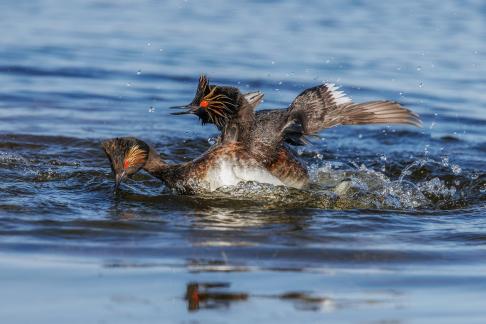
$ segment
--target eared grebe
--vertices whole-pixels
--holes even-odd
[[[298,188],[304,187],[308,181],[308,176],[305,167],[286,150],[282,148],[278,152],[276,157],[272,163],[263,163],[242,144],[237,142],[216,144],[199,157],[189,162],[177,164],[167,164],[153,148],[141,140],[131,137],[107,139],[102,145],[109,159],[116,180],[115,187],[115,192],[122,181],[143,169],[153,176],[163,181],[167,186],[176,190],[181,193],[186,193],[190,194],[207,191],[213,191],[224,186],[233,186],[240,182],[253,181],[275,185],[283,185]]]
[[[179,114],[191,113],[198,116],[203,124],[210,123],[215,124],[221,133],[217,143],[201,156],[190,162],[172,165],[165,163],[153,148],[142,141],[134,138],[117,138],[103,142],[103,147],[110,160],[116,179],[115,190],[123,179],[143,169],[161,180],[167,185],[183,193],[196,193],[202,191],[212,191],[223,186],[231,186],[243,181],[252,181],[277,185],[283,185],[300,189],[306,186],[309,180],[307,170],[295,157],[288,145],[304,145],[308,143],[306,136],[314,135],[323,129],[340,125],[371,124],[407,124],[420,127],[421,123],[417,114],[392,101],[374,101],[356,104],[335,86],[331,84],[320,85],[304,91],[285,109],[262,110],[255,113],[255,108],[260,102],[263,94],[257,93],[242,94],[238,88],[209,85],[206,77],[201,75],[195,97],[189,105],[179,107],[185,110]]]

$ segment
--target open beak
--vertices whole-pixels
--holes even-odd
[[[115,179],[114,193],[116,193],[117,192],[122,181],[126,179],[127,177],[126,172],[124,171],[120,174],[116,174]]]
[[[190,105],[186,105],[169,107],[169,109],[184,109],[185,111],[172,112],[171,114],[174,115],[178,115],[189,114],[193,113],[199,108],[198,106],[194,106],[189,104]]]

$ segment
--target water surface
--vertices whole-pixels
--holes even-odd
[[[0,279],[2,283],[0,320],[10,323],[40,323],[243,322],[397,322],[484,323],[486,291],[486,107],[486,42],[486,6],[480,2],[389,2],[376,4],[348,0],[337,3],[256,1],[238,5],[218,0],[203,4],[191,1],[41,1],[1,1],[0,8],[0,147]],[[109,165],[98,143],[105,138],[132,135],[148,141],[170,162],[188,161],[205,151],[217,134],[215,128],[199,125],[195,118],[170,116],[166,107],[190,101],[200,73],[207,72],[212,82],[237,86],[244,91],[262,90],[265,94],[264,108],[286,107],[299,92],[322,82],[336,82],[356,101],[380,99],[397,100],[420,114],[425,126],[421,129],[397,126],[341,127],[331,129],[297,152],[312,172],[313,186],[303,191],[248,184],[197,197],[176,195],[143,173],[124,185],[120,196],[112,196],[113,182]]]

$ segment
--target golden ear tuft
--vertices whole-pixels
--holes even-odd
[[[230,98],[223,94],[215,94],[220,89],[215,85],[211,90],[203,99],[205,101],[209,103],[206,107],[209,114],[209,117],[212,122],[216,123],[220,122],[219,119],[227,119],[228,115],[231,111],[231,107],[236,107],[236,104],[232,102]]]
[[[126,167],[129,167],[134,166],[138,164],[144,163],[147,157],[147,153],[137,145],[133,145],[127,152],[125,156],[125,161],[124,163]]]

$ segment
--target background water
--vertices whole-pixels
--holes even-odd
[[[486,322],[486,208],[486,5],[481,1],[389,1],[385,2],[253,1],[238,4],[227,1],[195,1],[1,0],[0,5],[0,276],[1,323],[35,323],[250,322],[322,322],[399,323],[403,322],[480,323]],[[286,107],[301,90],[328,80],[339,84],[356,102],[377,99],[398,100],[421,115],[425,127],[338,127],[322,133],[322,139],[298,151],[313,173],[314,188],[301,192],[250,185],[219,192],[214,197],[175,196],[144,173],[125,185],[121,197],[112,197],[113,184],[108,163],[98,144],[102,138],[131,135],[150,141],[169,161],[186,161],[205,151],[216,129],[199,126],[195,118],[170,116],[166,107],[191,101],[198,75],[205,71],[213,82],[265,92],[264,107]]]

